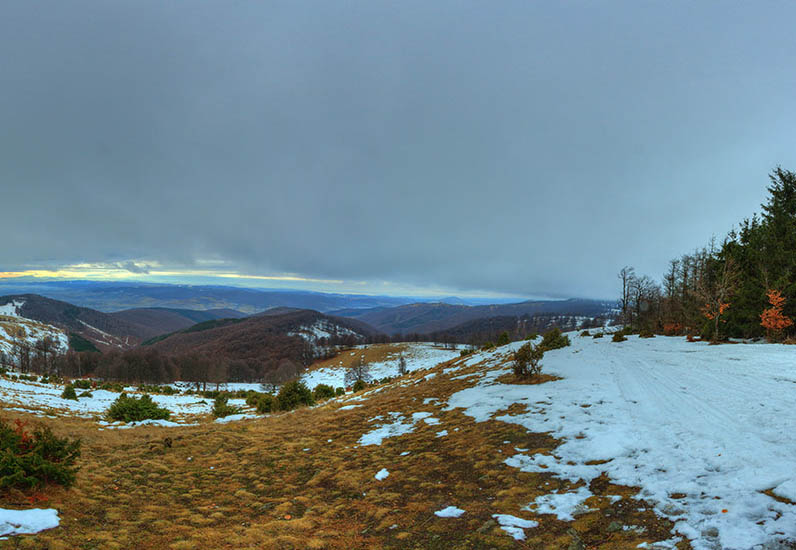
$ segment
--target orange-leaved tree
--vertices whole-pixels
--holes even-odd
[[[779,340],[784,330],[793,325],[793,320],[783,314],[783,310],[786,300],[777,289],[768,289],[767,294],[771,307],[764,310],[761,316],[761,325],[766,329],[767,337],[770,341]]]
[[[721,317],[730,306],[730,303],[726,303],[718,299],[714,304],[707,303],[702,307],[702,312],[705,317],[710,320],[714,320],[715,324],[713,335],[713,342],[717,342],[720,341],[719,336],[719,324]]]

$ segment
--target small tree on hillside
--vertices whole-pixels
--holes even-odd
[[[398,363],[398,376],[402,376],[408,373],[407,367],[407,363],[405,358],[402,354],[399,358]]]
[[[729,297],[735,292],[737,285],[738,271],[731,258],[727,258],[719,265],[714,264],[714,268],[702,280],[700,286],[700,295],[705,302],[701,311],[706,318],[714,321],[712,341],[716,342],[720,341],[720,323],[722,316],[730,306]]]
[[[369,371],[369,366],[364,361],[364,356],[359,356],[354,363],[347,371],[345,375],[345,382],[346,386],[351,386],[360,381],[364,383],[369,383],[372,378]]]
[[[544,355],[544,348],[540,346],[534,346],[529,342],[520,347],[514,354],[513,371],[516,376],[521,377],[528,377],[535,376],[541,373],[541,361]]]
[[[770,289],[767,293],[768,299],[772,307],[765,309],[761,315],[761,325],[766,329],[767,337],[770,341],[776,341],[781,339],[783,331],[787,328],[793,325],[793,320],[783,314],[783,310],[786,300],[781,294],[780,290]]]

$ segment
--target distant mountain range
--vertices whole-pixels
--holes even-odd
[[[515,318],[542,314],[590,317],[607,316],[615,305],[611,302],[583,299],[570,299],[554,301],[528,301],[517,303],[484,305],[480,306],[455,305],[444,303],[416,303],[389,308],[347,309],[330,312],[335,315],[360,320],[387,334],[421,334],[440,333],[475,320],[499,317]]]
[[[0,294],[36,294],[105,312],[113,312],[125,309],[152,308],[156,307],[189,310],[213,310],[228,309],[247,314],[253,314],[277,307],[308,309],[324,312],[349,308],[387,308],[426,300],[410,297],[376,296],[314,292],[308,291],[255,289],[225,286],[204,286],[83,281],[61,281],[43,282],[32,281],[28,282],[0,282]],[[474,305],[487,303],[494,300],[449,297],[442,300],[450,303]]]

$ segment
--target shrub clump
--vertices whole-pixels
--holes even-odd
[[[258,414],[265,414],[273,412],[278,409],[278,404],[274,396],[267,394],[260,394],[255,404],[255,407]]]
[[[580,334],[581,337],[586,337],[591,336],[590,331],[588,330],[583,330]]]
[[[114,421],[135,422],[149,419],[160,420],[167,420],[170,416],[170,411],[164,408],[159,407],[154,403],[149,395],[143,395],[139,398],[129,396],[125,393],[121,393],[117,399],[112,403],[106,414],[107,418]]]
[[[603,338],[604,334],[605,333],[600,332],[599,333],[595,333],[593,336],[593,339],[596,339]]]
[[[345,395],[345,388],[341,387],[337,387],[335,390],[335,395],[337,396],[341,396]]]
[[[558,327],[555,327],[543,335],[542,342],[538,345],[545,351],[549,351],[566,347],[570,345],[570,340],[568,336],[564,335]]]
[[[92,386],[92,381],[88,379],[79,379],[72,381],[71,385],[78,389],[89,390]]]
[[[356,381],[353,385],[353,392],[358,392],[364,390],[367,386],[367,385],[364,380],[360,380],[362,379]]]
[[[651,330],[647,329],[643,329],[639,331],[639,337],[642,338],[653,338],[656,336],[655,335]]]
[[[541,361],[544,355],[544,350],[541,346],[537,346],[527,343],[520,347],[514,354],[513,371],[516,376],[521,377],[528,377],[535,376],[541,373]]]
[[[612,339],[613,342],[623,342],[627,340],[627,339],[622,331],[620,331],[614,333]]]
[[[13,428],[0,419],[0,490],[11,488],[28,489],[50,484],[60,484],[68,487],[74,483],[77,470],[75,463],[79,457],[81,443],[80,439],[58,438],[48,427],[39,427],[30,432],[25,430],[26,423],[17,420]]]
[[[312,393],[304,383],[299,381],[293,381],[287,383],[282,386],[276,398],[280,410],[292,410],[302,405],[313,405],[314,401]]]
[[[212,411],[215,418],[222,418],[233,414],[237,414],[240,412],[240,408],[228,404],[229,397],[226,395],[218,395],[214,400],[214,405]]]
[[[68,384],[64,389],[61,395],[62,399],[66,399],[78,401],[78,397],[76,393],[75,388],[72,384]]]
[[[314,388],[313,393],[313,397],[315,401],[321,401],[335,397],[335,390],[332,386],[324,384],[319,384]]]

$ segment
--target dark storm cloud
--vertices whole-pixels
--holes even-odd
[[[1,272],[32,266],[139,260],[189,268],[211,259],[250,274],[295,273],[310,277],[533,294],[613,296],[617,268],[632,262],[639,271],[657,275],[670,257],[687,252],[756,210],[765,193],[766,173],[777,164],[795,168],[794,109],[796,39],[790,29],[796,10],[789,3],[672,3],[390,2],[75,2],[4,2],[0,26],[0,198]]]

